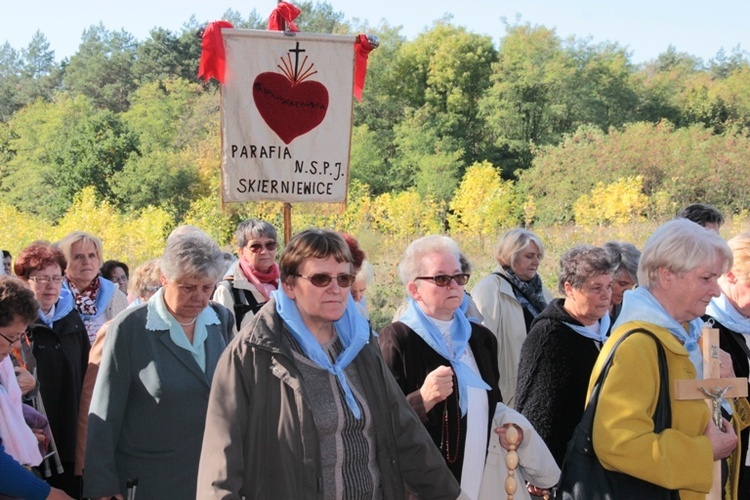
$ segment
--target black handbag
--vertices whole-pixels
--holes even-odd
[[[669,396],[669,379],[667,362],[663,346],[654,334],[641,328],[629,331],[620,338],[610,353],[597,379],[581,421],[576,428],[566,450],[560,479],[555,498],[559,500],[605,500],[642,499],[655,500],[680,499],[677,490],[671,490],[626,474],[607,470],[601,464],[594,451],[592,439],[594,417],[602,384],[611,366],[614,353],[620,344],[633,333],[642,333],[650,335],[657,345],[660,379],[660,387],[657,405],[653,416],[654,432],[658,433],[671,426],[671,406]]]

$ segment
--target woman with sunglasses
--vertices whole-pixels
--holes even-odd
[[[66,491],[69,495],[78,498],[80,494],[80,478],[74,477],[75,448],[77,436],[76,428],[83,380],[88,362],[90,346],[86,329],[75,306],[73,296],[70,291],[62,287],[63,273],[67,263],[61,250],[46,243],[37,243],[23,249],[16,258],[14,273],[30,287],[40,307],[38,317],[29,330],[33,356],[36,362],[36,371],[43,408],[50,424],[58,456],[63,468],[63,473],[52,467],[49,483]]]
[[[279,269],[275,259],[278,245],[276,229],[267,222],[257,219],[248,219],[238,226],[235,235],[238,246],[239,260],[231,266],[224,280],[220,282],[212,299],[234,312],[237,332],[249,323],[254,316],[269,299],[271,293],[279,287]]]
[[[558,280],[558,290],[565,298],[554,299],[536,318],[521,350],[518,373],[517,408],[539,432],[558,464],[562,466],[567,444],[583,414],[590,375],[600,350],[608,337],[610,326],[609,306],[611,298],[614,266],[606,250],[590,245],[578,245],[567,251],[561,259]]]
[[[451,472],[471,498],[478,497],[493,416],[501,395],[498,387],[497,342],[490,331],[467,318],[468,297],[463,288],[471,276],[462,271],[459,246],[449,237],[433,235],[416,240],[409,245],[399,265],[399,275],[409,295],[407,308],[398,321],[384,328],[378,339],[384,359],[410,404],[424,425]]]
[[[291,238],[280,259],[281,288],[229,346],[218,365],[211,390],[198,481],[197,498],[405,498],[404,483],[425,499],[456,499],[461,492],[417,418],[410,408],[370,339],[369,324],[357,311],[349,290],[354,280],[351,253],[339,233],[311,228]]]

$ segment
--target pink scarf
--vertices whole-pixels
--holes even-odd
[[[248,279],[258,290],[262,294],[266,301],[270,300],[270,293],[278,288],[278,280],[280,276],[280,272],[277,264],[275,262],[268,271],[264,273],[257,270],[250,265],[249,262],[244,259],[240,258],[239,262],[240,268]]]

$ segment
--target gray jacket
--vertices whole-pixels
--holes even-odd
[[[318,499],[323,497],[320,452],[316,427],[308,400],[315,395],[306,393],[292,354],[281,339],[285,328],[272,299],[240,333],[229,346],[217,365],[210,397],[198,478],[197,499],[279,499]],[[381,475],[382,498],[396,499],[405,497],[404,482],[423,498],[453,500],[459,496],[460,488],[417,416],[410,407],[380,356],[375,345],[369,344],[363,348],[353,362],[358,372],[372,415],[376,438],[376,456]]]
[[[221,325],[207,325],[205,374],[190,353],[174,344],[167,330],[146,330],[147,304],[121,313],[109,326],[89,415],[84,474],[84,496],[95,498],[125,492],[127,478],[139,478],[138,500],[165,499],[186,500],[195,498],[195,485],[210,387],[214,369],[232,331],[233,317],[222,305],[212,304],[221,321]]]

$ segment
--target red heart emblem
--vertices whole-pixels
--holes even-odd
[[[258,75],[253,84],[253,96],[255,104],[260,114],[266,123],[278,136],[287,145],[297,137],[310,131],[319,125],[323,120],[327,111],[329,100],[328,91],[324,85],[316,81],[306,81],[294,84],[287,76],[278,73],[266,72]]]

